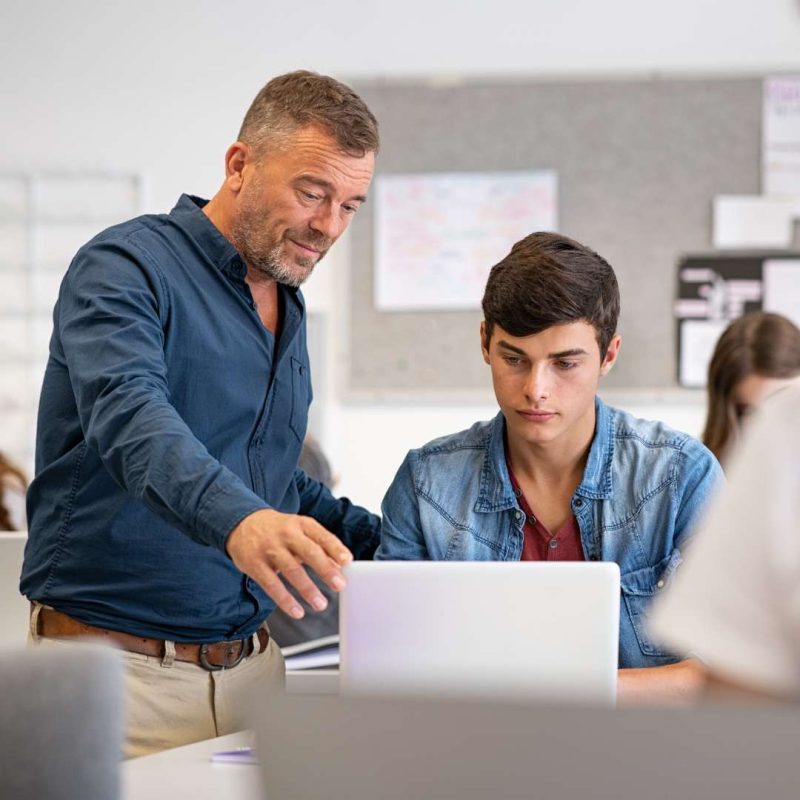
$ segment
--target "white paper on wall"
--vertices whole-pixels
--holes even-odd
[[[680,355],[680,384],[689,387],[702,387],[706,385],[708,365],[717,341],[728,324],[726,320],[706,320],[689,319],[681,321]]]
[[[800,193],[796,196],[771,197],[740,195],[719,195],[713,199],[713,245],[719,248],[787,248],[792,244],[794,220],[800,219]]]
[[[772,195],[779,194],[800,195],[800,76],[791,77],[769,78],[765,80],[763,93],[762,142],[762,189],[764,193]]]
[[[375,239],[375,307],[385,311],[478,309],[490,268],[505,256],[515,242],[534,231],[557,229],[557,174],[551,170],[481,173],[437,173],[379,176],[376,182]]]
[[[773,259],[765,261],[763,266],[764,284],[763,310],[783,314],[800,327],[800,260],[790,259]]]

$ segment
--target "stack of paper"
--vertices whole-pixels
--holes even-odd
[[[336,666],[340,664],[339,653],[339,634],[334,634],[287,647],[281,648],[287,670],[297,670]]]

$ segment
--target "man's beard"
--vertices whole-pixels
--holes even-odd
[[[239,223],[231,228],[231,240],[249,267],[269,277],[279,283],[295,288],[299,287],[310,275],[315,265],[324,257],[331,243],[326,237],[307,231],[302,236],[293,234],[291,230],[286,232],[293,240],[319,251],[319,256],[297,256],[291,259],[285,255],[282,241],[275,241]]]
[[[321,233],[305,228],[301,231],[294,229],[285,229],[282,239],[276,240],[264,228],[264,214],[261,205],[246,203],[230,228],[230,240],[240,253],[248,267],[282,284],[295,288],[299,287],[310,275],[315,265],[323,258],[333,241]],[[285,254],[284,248],[287,238],[318,251],[318,255],[314,256],[297,255],[292,257]]]

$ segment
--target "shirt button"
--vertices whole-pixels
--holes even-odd
[[[558,547],[558,542],[554,539],[553,539],[549,541],[548,545],[550,549],[554,549]]]
[[[519,521],[520,520],[521,520],[523,515],[521,511],[519,511],[519,510],[515,512],[515,519]]]
[[[665,584],[664,580],[659,580],[656,585],[659,589],[663,588]]]

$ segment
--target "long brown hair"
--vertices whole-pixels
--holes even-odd
[[[5,496],[6,486],[9,481],[19,484],[20,489],[24,491],[27,486],[27,479],[23,472],[13,464],[0,452],[0,531],[13,530],[12,522],[10,512],[5,503]]]
[[[792,378],[800,373],[800,330],[786,317],[775,313],[755,312],[741,317],[730,324],[717,342],[708,370],[708,412],[702,442],[719,458],[727,449],[739,430],[739,423],[733,398],[734,389],[738,383],[753,374],[771,378]]]

